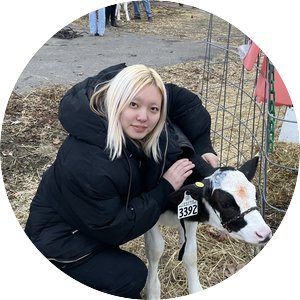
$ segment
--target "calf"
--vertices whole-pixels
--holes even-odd
[[[254,185],[250,182],[254,177],[258,162],[258,156],[247,162],[237,170],[231,167],[223,167],[215,169],[209,168],[208,175],[200,182],[183,186],[181,189],[173,193],[169,197],[169,202],[167,210],[162,214],[157,224],[149,231],[145,235],[145,239],[146,255],[149,263],[148,270],[148,276],[146,284],[146,289],[147,299],[160,299],[160,284],[158,276],[158,267],[159,261],[164,249],[164,240],[159,230],[158,225],[177,227],[180,235],[181,248],[178,259],[183,260],[187,273],[188,289],[189,293],[194,293],[202,290],[197,269],[197,246],[196,235],[197,227],[199,222],[209,224],[216,228],[226,232],[232,237],[253,244],[264,244],[269,241],[272,235],[271,229],[264,221],[256,205],[256,190]]]
[[[130,18],[128,10],[128,3],[130,2],[125,2],[117,4],[116,10],[116,14],[117,20],[120,20],[121,18],[121,11],[123,5],[123,9],[125,13],[126,19],[126,21],[130,21]]]

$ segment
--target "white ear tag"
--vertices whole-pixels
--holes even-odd
[[[183,201],[178,205],[178,219],[186,218],[192,216],[197,215],[198,213],[198,201],[193,199],[190,195],[187,195],[187,192],[185,192]]]

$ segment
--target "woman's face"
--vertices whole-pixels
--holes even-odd
[[[120,115],[120,122],[123,130],[126,135],[133,139],[137,140],[141,140],[153,130],[158,122],[160,118],[162,102],[162,96],[160,91],[157,86],[153,85],[147,85],[133,98],[129,104],[129,106],[124,109]]]

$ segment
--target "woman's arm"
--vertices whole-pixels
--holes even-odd
[[[157,222],[160,215],[167,205],[167,198],[170,193],[180,188],[185,180],[191,173],[194,166],[190,161],[185,158],[174,163],[166,172],[155,187],[148,192],[136,196],[126,203],[126,199],[122,198],[119,193],[116,178],[112,178],[100,170],[98,176],[89,178],[87,173],[85,174],[77,172],[64,178],[74,178],[71,183],[69,179],[62,187],[63,199],[67,203],[68,213],[72,212],[75,217],[71,218],[81,225],[79,230],[88,236],[104,244],[113,245],[119,245],[127,242],[143,234],[150,229]]]
[[[166,87],[168,95],[168,116],[171,122],[178,126],[190,141],[195,149],[196,153],[202,155],[206,153],[215,153],[211,143],[210,135],[211,121],[210,115],[206,109],[202,104],[202,102],[198,96],[192,92],[186,89],[173,84],[166,84]]]

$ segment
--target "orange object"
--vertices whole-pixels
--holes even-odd
[[[291,99],[284,83],[281,77],[276,69],[275,70],[274,77],[275,99],[275,105],[277,106],[281,106],[285,105],[290,107],[293,106]],[[268,88],[267,75],[267,57],[265,56],[263,60],[263,61],[260,73],[258,79],[255,91],[256,101],[261,102],[266,101],[268,96],[268,90],[265,89]]]
[[[284,83],[281,77],[275,68],[274,78],[275,96],[275,105],[280,106],[284,105],[289,107],[293,106],[291,99]],[[264,57],[260,73],[258,79],[255,91],[256,100],[259,102],[267,101],[268,93],[266,89],[268,87],[267,76],[267,58],[265,55]],[[251,40],[249,49],[247,54],[243,60],[243,65],[247,71],[252,71],[253,67],[256,62],[260,52],[260,48]]]
[[[243,60],[244,67],[245,67],[247,71],[251,71],[253,68],[253,67],[257,60],[260,50],[260,49],[252,40],[250,46],[248,53]]]

